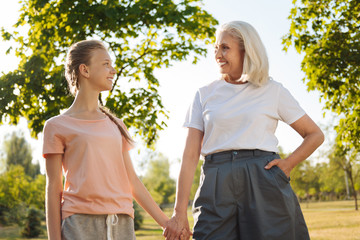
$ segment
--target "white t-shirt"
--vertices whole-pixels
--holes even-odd
[[[250,83],[242,84],[231,84],[223,80],[217,80],[201,88],[197,91],[193,102],[189,108],[185,120],[184,127],[188,127],[195,128],[204,132],[204,137],[201,152],[203,156],[214,153],[228,150],[251,149],[258,149],[267,151],[278,152],[278,141],[275,135],[275,131],[279,120],[291,124],[303,116],[305,112],[287,89],[282,86],[283,85],[271,79],[263,87],[257,87]]]

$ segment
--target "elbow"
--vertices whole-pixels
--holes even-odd
[[[308,134],[304,136],[304,140],[306,139],[313,147],[317,148],[324,142],[325,138],[324,134],[319,128],[317,131],[313,131],[313,132]]]
[[[319,130],[316,135],[317,139],[318,146],[319,146],[324,142],[325,138],[325,136],[323,132],[319,129]]]

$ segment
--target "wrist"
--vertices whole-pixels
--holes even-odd
[[[181,216],[187,217],[187,208],[174,208],[174,212],[173,215],[179,216],[183,217]]]
[[[291,170],[296,167],[297,163],[295,160],[289,157],[285,159],[284,159],[288,164],[288,166],[290,169]]]
[[[167,217],[163,218],[159,224],[163,229],[165,229],[168,223],[169,219],[170,218]]]

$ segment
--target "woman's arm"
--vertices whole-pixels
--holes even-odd
[[[309,116],[305,114],[305,115],[290,125],[297,132],[303,137],[303,141],[299,147],[290,155],[285,159],[275,159],[265,166],[266,169],[270,169],[272,166],[276,165],[283,170],[285,174],[289,177],[292,169],[298,164],[306,159],[323,143],[324,139],[324,135],[320,128],[313,121]]]
[[[126,170],[130,181],[132,194],[134,198],[155,220],[161,227],[165,228],[167,223],[169,219],[162,211],[153,199],[148,191],[136,174],[128,151],[124,151],[123,154]]]
[[[50,154],[46,156],[46,215],[46,219],[48,235],[48,239],[55,240],[61,240],[61,208],[62,186],[62,154]]]
[[[187,210],[191,188],[193,181],[194,176],[199,159],[200,155],[203,137],[203,132],[197,129],[193,128],[189,128],[184,151],[183,156],[182,163],[177,184],[177,188],[176,199],[173,216],[169,222],[164,234],[167,240],[175,240],[179,238],[182,233],[191,233],[189,226],[187,214]],[[186,240],[191,235],[185,235]],[[183,229],[188,231],[182,231]]]

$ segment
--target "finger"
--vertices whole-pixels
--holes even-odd
[[[166,237],[167,237],[167,236],[169,232],[168,228],[165,228],[163,231],[163,236]]]
[[[276,159],[270,162],[263,168],[268,169],[269,169],[274,166],[278,164],[278,160]]]

